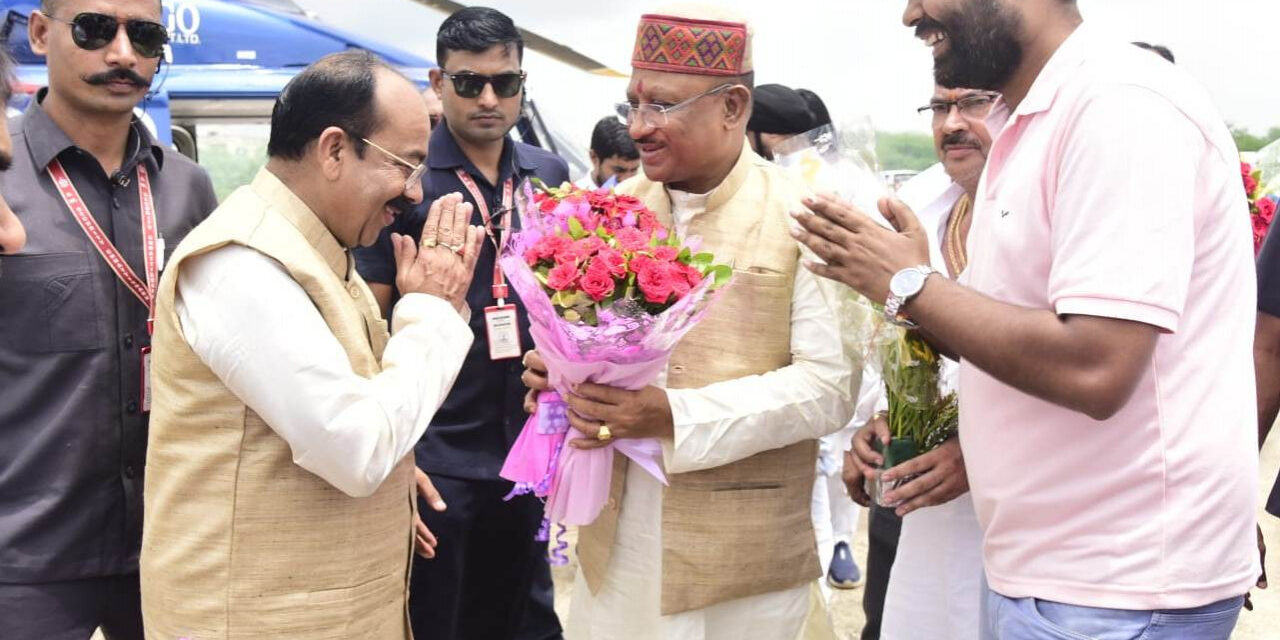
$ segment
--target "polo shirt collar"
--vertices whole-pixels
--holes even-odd
[[[42,102],[48,92],[48,88],[41,88],[23,116],[23,129],[27,146],[31,154],[34,165],[39,171],[44,171],[53,160],[69,149],[76,148],[74,143],[69,137],[48,115],[43,109]],[[157,143],[136,116],[131,121],[131,136],[129,144],[130,149],[135,149],[134,156],[123,164],[122,168],[129,169],[149,155],[153,160],[156,171],[163,169],[164,149]]]
[[[451,170],[461,168],[475,175],[481,174],[461,149],[447,125],[443,124],[433,131],[429,141],[427,165],[430,169]],[[525,172],[534,171],[538,165],[508,134],[504,139],[503,153],[499,164],[500,181],[510,175],[510,168],[513,164]]]
[[[1013,114],[1014,118],[1045,112],[1051,108],[1063,86],[1071,79],[1082,64],[1087,60],[1096,40],[1096,34],[1092,28],[1083,22],[1059,47],[1040,72],[1031,87],[1027,95]]]

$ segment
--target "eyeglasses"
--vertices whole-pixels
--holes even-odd
[[[519,93],[526,78],[526,73],[522,71],[487,75],[465,72],[454,74],[446,72],[442,72],[444,76],[450,79],[458,96],[467,99],[477,98],[483,91],[486,84],[492,86],[495,93],[499,98],[511,98]]]
[[[630,127],[638,116],[645,126],[653,128],[661,128],[666,126],[669,120],[668,113],[687,107],[703,97],[720,93],[734,86],[730,83],[725,83],[673,105],[667,106],[651,103],[619,103],[616,107],[617,115]]]
[[[924,107],[920,107],[917,111],[922,114],[932,111],[932,116],[935,121],[943,120],[949,116],[953,107],[958,109],[961,116],[970,119],[982,119],[987,117],[990,113],[998,94],[987,93],[971,94],[955,101],[946,101],[936,100]]]
[[[410,191],[420,180],[427,168],[425,163],[415,165],[415,164],[404,159],[366,138],[361,137],[360,140],[394,160],[401,165],[411,170],[406,179],[404,187],[404,191]]]
[[[116,17],[99,13],[85,12],[77,15],[69,21],[58,20],[46,15],[50,20],[70,25],[73,42],[82,49],[90,51],[101,49],[115,40],[122,23]],[[130,20],[123,22],[125,32],[135,51],[141,56],[147,58],[156,58],[163,55],[165,45],[170,41],[166,27],[160,23],[144,20]]]

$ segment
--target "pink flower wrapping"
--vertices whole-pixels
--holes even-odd
[[[566,188],[534,195],[527,184],[522,188],[521,213],[522,231],[513,236],[500,261],[505,274],[527,309],[532,337],[548,369],[550,383],[556,391],[539,393],[538,408],[529,418],[505,462],[500,476],[517,483],[513,494],[531,493],[546,499],[547,520],[564,525],[585,525],[594,521],[608,499],[615,453],[623,454],[665,484],[661,444],[655,439],[618,439],[602,449],[580,450],[566,445],[567,440],[584,436],[569,427],[561,394],[569,393],[578,383],[589,382],[636,391],[653,383],[666,367],[674,346],[703,316],[721,286],[727,284],[726,268],[713,265],[704,253],[695,261],[636,199],[603,191],[587,192]],[[638,267],[661,270],[666,296],[661,300],[636,280],[645,274]],[[677,295],[669,282],[679,278],[684,294]],[[665,262],[651,257],[661,247]]]

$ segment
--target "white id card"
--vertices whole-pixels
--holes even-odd
[[[151,346],[141,348],[141,396],[140,400],[141,412],[146,413],[151,410]]]
[[[501,360],[518,358],[523,355],[516,309],[515,305],[487,307],[484,312],[485,316],[490,354],[491,360]]]

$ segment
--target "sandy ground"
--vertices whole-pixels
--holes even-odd
[[[1275,640],[1280,634],[1280,586],[1254,593],[1255,612],[1243,612],[1232,640]],[[836,592],[830,608],[840,640],[856,640],[864,622],[861,606],[862,588]],[[556,609],[562,620],[567,619],[573,582],[576,570],[576,558],[572,558],[569,566],[553,568],[556,585]],[[1280,466],[1280,437],[1273,437],[1263,453],[1258,487],[1260,495],[1264,501]],[[1260,512],[1264,534],[1274,550],[1267,563],[1274,583],[1280,584],[1280,530],[1280,519]],[[859,530],[856,537],[855,554],[860,566],[864,568],[867,550],[866,517],[865,511],[859,519]],[[94,640],[102,640],[101,634],[95,634]]]

